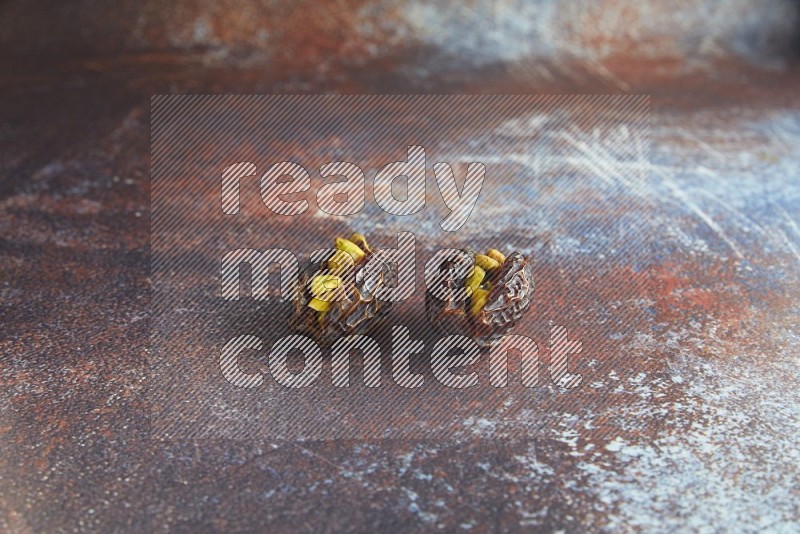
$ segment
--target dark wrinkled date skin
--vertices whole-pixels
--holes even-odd
[[[338,339],[347,335],[366,334],[382,323],[392,306],[392,302],[379,300],[374,295],[375,289],[381,284],[386,284],[390,287],[396,283],[396,270],[387,265],[382,266],[378,273],[368,277],[363,266],[355,269],[354,282],[344,283],[350,298],[334,301],[324,317],[321,321],[317,312],[307,306],[312,298],[307,282],[319,271],[325,269],[327,262],[311,263],[301,272],[296,288],[297,295],[289,322],[290,329],[294,332],[309,335],[322,346],[329,347]]]
[[[430,323],[448,334],[458,334],[470,337],[483,348],[490,347],[511,330],[530,308],[535,287],[530,262],[521,253],[515,252],[507,257],[501,267],[486,280],[493,285],[486,303],[480,312],[474,315],[469,313],[469,299],[461,302],[451,298],[440,299],[434,296],[430,289],[426,293],[426,314]],[[444,283],[448,293],[464,287],[465,278],[451,278]],[[465,251],[474,258],[475,253],[471,251]],[[441,269],[447,270],[448,266],[443,264]]]

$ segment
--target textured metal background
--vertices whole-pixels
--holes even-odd
[[[433,9],[419,3],[333,2],[311,14],[306,3],[121,2],[113,10],[100,2],[6,2],[0,5],[0,147],[0,277],[1,289],[0,525],[10,531],[109,530],[243,531],[268,526],[275,530],[525,530],[796,529],[798,520],[800,413],[797,372],[800,241],[800,116],[797,3],[764,1],[649,3],[610,0],[603,2],[500,4],[446,2]],[[640,337],[628,357],[650,354],[644,376],[626,374],[624,365],[600,364],[603,396],[611,383],[622,407],[597,420],[565,415],[563,429],[548,439],[494,439],[490,419],[464,420],[469,435],[455,440],[277,441],[245,446],[221,441],[160,443],[149,440],[145,388],[149,327],[149,98],[154,93],[203,92],[332,92],[564,93],[651,93],[653,183],[658,195],[652,215],[656,229],[649,308],[655,328]],[[553,228],[538,236],[566,265],[543,278],[540,297],[563,295],[571,259],[588,252]],[[623,257],[599,283],[579,280],[582,297],[635,276]],[[553,309],[584,309],[585,301],[550,299]]]

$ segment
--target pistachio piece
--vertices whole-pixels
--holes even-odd
[[[370,248],[364,235],[357,232],[353,232],[350,237],[349,240],[358,246],[364,251],[368,253],[372,252]]]
[[[314,297],[319,297],[328,291],[338,289],[342,284],[342,280],[339,276],[331,275],[319,275],[312,278],[309,289]]]
[[[474,265],[472,272],[466,280],[465,285],[468,294],[472,294],[481,284],[486,274],[484,269],[477,265]]]
[[[330,308],[332,303],[329,301],[323,300],[319,298],[313,298],[308,302],[308,307],[313,309],[318,312],[327,312]]]
[[[337,237],[335,241],[335,248],[341,250],[350,254],[355,262],[359,262],[361,260],[365,257],[365,252],[356,244],[349,240]]]
[[[487,271],[494,269],[500,266],[500,263],[496,260],[486,255],[477,254],[474,259],[476,265]]]
[[[476,287],[473,291],[471,298],[470,307],[470,314],[474,316],[478,315],[482,310],[486,304],[490,293],[492,289],[485,289],[480,287]]]
[[[485,255],[497,261],[501,266],[505,261],[505,256],[499,250],[495,249],[488,249]]]

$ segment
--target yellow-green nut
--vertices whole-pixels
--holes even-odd
[[[497,260],[485,255],[477,254],[474,259],[476,265],[487,271],[494,269],[500,266],[500,264]]]
[[[339,276],[331,275],[318,275],[311,279],[309,290],[314,297],[319,297],[329,291],[339,288],[342,284],[342,280]]]
[[[466,289],[468,294],[470,295],[479,287],[483,280],[486,274],[484,269],[477,265],[474,265],[472,273],[467,277],[465,284]]]
[[[330,308],[332,303],[330,301],[322,300],[318,298],[313,298],[308,302],[308,307],[313,309],[318,312],[323,312],[321,313],[327,312]]]
[[[348,253],[338,249],[328,261],[328,269],[334,273],[341,274],[353,267],[354,267],[354,258]]]
[[[471,297],[470,308],[470,314],[474,316],[478,315],[484,307],[486,305],[491,289],[486,289],[479,287],[474,289]]]
[[[359,247],[364,251],[371,254],[371,250],[364,235],[360,233],[355,232],[350,235],[349,240],[355,244]]]
[[[335,248],[341,250],[350,254],[355,262],[358,262],[364,258],[365,252],[356,244],[349,240],[337,237],[335,241]]]
[[[504,264],[505,260],[505,256],[499,251],[495,249],[488,249],[485,255],[493,259],[499,263],[500,265]]]

